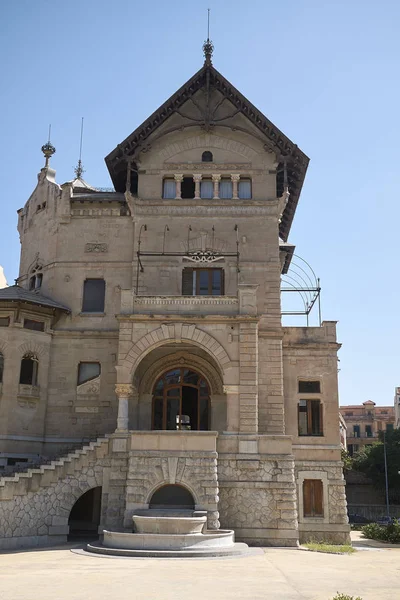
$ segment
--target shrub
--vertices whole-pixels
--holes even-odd
[[[392,543],[400,543],[400,524],[398,520],[394,520],[394,522],[387,526],[381,526],[375,523],[368,524],[363,527],[362,530],[363,535],[368,538],[380,541],[386,541]]]
[[[331,600],[362,600],[362,598],[358,596],[356,597],[345,594],[337,593],[335,597]]]

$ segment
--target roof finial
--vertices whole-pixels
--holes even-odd
[[[81,125],[80,146],[79,158],[78,163],[74,170],[76,177],[76,178],[81,179],[82,175],[85,171],[84,171],[81,159],[82,154],[82,150],[83,130],[83,125],[84,119],[82,116]]]
[[[206,65],[210,65],[212,64],[212,60],[211,58],[213,53],[214,47],[209,37],[210,14],[210,8],[207,9],[208,13],[207,34],[207,39],[204,43],[203,46],[203,50],[205,58],[205,63]]]
[[[49,161],[51,157],[56,151],[55,147],[51,144],[50,140],[51,136],[51,123],[49,126],[48,142],[41,147],[41,151],[42,151],[46,159],[44,168],[48,168],[49,166]]]

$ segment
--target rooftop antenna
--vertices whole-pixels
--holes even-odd
[[[45,167],[43,168],[48,168],[49,166],[49,161],[51,157],[56,151],[55,147],[52,145],[50,140],[51,138],[51,124],[49,124],[49,128],[48,139],[47,143],[42,146],[41,149],[45,157]]]
[[[81,159],[82,153],[83,130],[83,128],[84,119],[82,116],[81,124],[80,145],[79,158],[77,166],[74,170],[76,177],[76,178],[81,179],[82,175],[85,171],[84,171]]]
[[[207,40],[204,42],[203,47],[203,51],[205,58],[205,64],[208,66],[212,64],[212,60],[211,60],[214,48],[214,47],[209,37],[210,19],[210,7],[206,10],[208,11],[207,24]]]

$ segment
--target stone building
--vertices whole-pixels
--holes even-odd
[[[395,420],[394,427],[396,428],[400,428],[400,387],[396,387],[395,389],[394,404],[394,408]]]
[[[80,165],[75,180],[59,185],[48,161],[54,150],[49,142],[42,148],[47,160],[32,195],[17,215],[21,246],[20,274],[16,285],[0,291],[1,394],[0,399],[0,458],[6,470],[17,461],[39,462],[33,469],[0,479],[0,548],[63,541],[79,522],[102,528],[129,528],[134,509],[165,505],[194,506],[208,511],[208,527],[235,528],[236,538],[254,544],[294,546],[309,536],[345,542],[349,535],[340,448],[337,373],[337,344],[335,321],[324,321],[320,327],[281,327],[280,278],[289,265],[295,247],[287,242],[308,164],[308,157],[218,72],[211,63],[212,44],[207,41],[203,67],[105,158],[115,191],[101,191],[83,181]],[[55,461],[40,466],[40,459],[60,455]]]
[[[345,421],[347,429],[347,447],[348,451],[351,456],[365,445],[371,445],[378,439],[379,431],[386,431],[393,430],[395,423],[395,409],[391,406],[377,406],[372,400],[368,400],[361,405],[349,405],[340,407],[340,411]]]

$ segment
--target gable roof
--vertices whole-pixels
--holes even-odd
[[[13,285],[2,289],[0,289],[0,302],[4,301],[7,302],[22,302],[39,305],[48,308],[58,309],[67,312],[71,312],[69,308],[39,293],[33,291],[29,291],[17,285]]]
[[[126,172],[126,165],[129,160],[133,161],[138,154],[143,148],[148,137],[155,131],[192,96],[200,89],[208,86],[219,91],[245,116],[253,123],[263,135],[267,146],[276,153],[279,161],[286,160],[287,164],[290,196],[280,223],[280,237],[286,242],[288,236],[303,184],[309,161],[309,158],[264,115],[209,63],[205,61],[203,67],[191,78],[132,133],[106,157],[105,161],[116,191],[125,192]],[[283,184],[283,176],[278,176],[278,189],[280,179]]]

